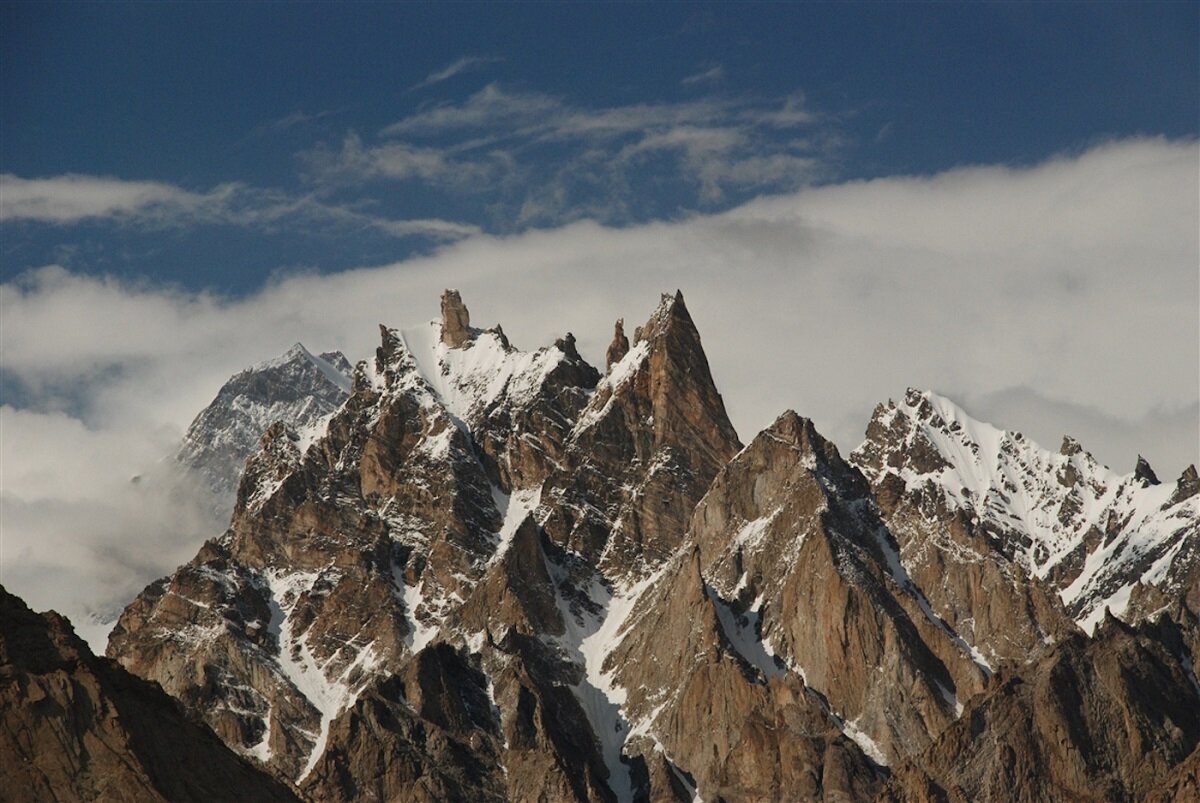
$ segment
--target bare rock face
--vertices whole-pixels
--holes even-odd
[[[496,555],[488,572],[463,607],[461,615],[463,625],[472,632],[486,631],[494,627],[510,628],[532,638],[542,634],[560,637],[564,632],[565,626],[557,604],[556,587],[550,573],[548,559],[541,545],[542,531],[531,514],[522,520],[504,551]]]
[[[331,726],[328,746],[301,789],[310,801],[435,801],[452,800],[505,801],[505,778],[500,761],[501,746],[498,721],[488,696],[486,678],[464,656],[445,644],[425,648],[409,662],[402,673],[369,686]]]
[[[692,509],[718,470],[741,446],[713,382],[699,336],[680,293],[665,296],[624,357],[612,365],[577,418],[567,440],[567,460],[545,482],[541,501],[552,509],[544,525],[552,540],[592,561],[599,561],[602,570],[624,575],[643,575],[670,556],[680,544]]]
[[[457,290],[446,290],[443,294],[441,300],[441,310],[442,318],[441,339],[443,343],[452,348],[460,348],[474,337],[470,325],[469,312]]]
[[[1145,803],[1200,803],[1200,748],[1196,748],[1189,757],[1175,766],[1161,782],[1145,797]]]
[[[705,573],[716,592],[740,613],[750,613],[758,620],[762,647],[819,693],[833,715],[858,736],[880,763],[891,763],[925,744],[955,717],[957,703],[982,689],[988,672],[965,641],[931,611],[920,587],[907,575],[897,557],[895,544],[872,501],[865,481],[806,420],[790,412],[783,415],[722,470],[692,516],[691,536],[700,547]]]
[[[211,730],[186,718],[178,703],[156,686],[128,673],[111,661],[95,657],[66,620],[53,612],[37,615],[0,586],[0,796],[7,800],[207,801],[237,797],[266,801],[297,801],[290,788],[269,777],[229,750]]]
[[[1195,751],[1200,738],[1200,694],[1181,657],[1144,629],[1134,629],[1110,617],[1099,627],[1093,640],[1075,634],[1016,676],[1004,679],[968,706],[962,717],[942,734],[930,748],[896,771],[880,799],[887,801],[949,800],[953,801],[1140,800],[1161,787],[1169,772]],[[1185,788],[1189,781],[1184,768],[1167,781]],[[1178,627],[1171,621],[1157,627]]]
[[[607,655],[603,666],[626,694],[623,710],[632,725],[626,751],[652,766],[658,761],[668,772],[650,773],[648,796],[672,799],[678,781],[705,799],[754,800],[870,800],[881,781],[880,771],[855,743],[842,734],[820,695],[754,645],[753,625],[732,613],[702,578],[699,549],[682,550],[635,606],[619,646]]]
[[[629,351],[629,341],[624,332],[624,323],[623,319],[619,319],[615,322],[613,339],[606,352],[606,360],[605,367],[606,371],[610,371],[613,365],[621,361]]]

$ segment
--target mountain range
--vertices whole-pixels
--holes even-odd
[[[745,444],[731,425],[682,294],[667,295],[630,338],[618,320],[602,371],[583,360],[570,333],[535,352],[515,349],[501,328],[476,329],[457,291],[445,292],[440,320],[403,332],[382,325],[375,357],[351,367],[339,352],[314,356],[301,346],[233,377],[191,427],[179,453],[231,507],[229,528],[127,605],[110,636],[106,658],[93,657],[61,618],[6,601],[0,692],[6,695],[0,789],[36,789],[55,799],[97,799],[134,768],[156,765],[124,733],[155,727],[207,746],[190,761],[148,772],[133,799],[221,799],[227,799],[607,801],[990,801],[1200,799],[1200,483],[1194,466],[1166,483],[1142,459],[1128,476],[1109,470],[1068,437],[1057,452],[979,421],[936,393],[913,390],[876,408],[861,446],[845,456],[805,418],[789,410]],[[66,735],[87,747],[47,770],[43,759]],[[156,695],[154,706],[127,707],[122,696]],[[113,690],[91,677],[120,677]]]

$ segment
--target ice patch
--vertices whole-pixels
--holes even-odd
[[[734,536],[733,545],[751,550],[757,547],[768,531],[772,523],[779,514],[779,508],[769,514],[745,523]],[[801,533],[800,537],[802,541],[804,533]]]
[[[265,764],[269,762],[273,755],[273,752],[270,746],[270,738],[273,712],[273,708],[269,708],[264,724],[264,728],[263,735],[259,742],[246,751],[247,755]]]
[[[305,767],[295,781],[302,781],[311,771],[323,753],[332,721],[354,700],[357,690],[349,685],[348,678],[356,669],[368,673],[380,663],[371,645],[365,646],[349,664],[332,681],[327,675],[327,668],[337,660],[337,653],[321,665],[310,651],[303,634],[294,635],[291,614],[303,593],[310,591],[320,574],[315,572],[284,573],[273,571],[263,575],[270,593],[271,621],[268,628],[276,637],[280,648],[277,663],[282,675],[306,698],[321,715],[321,723]]]
[[[423,581],[419,581],[416,585],[409,585],[402,580],[398,580],[405,609],[405,614],[410,631],[406,638],[410,653],[415,654],[429,644],[436,636],[438,632],[438,627],[423,624],[416,616],[416,611],[424,602],[424,596],[422,592]]]
[[[536,511],[540,503],[541,491],[540,485],[538,488],[514,491],[510,496],[506,496],[497,488],[493,487],[493,497],[503,516],[503,521],[498,536],[497,549],[489,561],[489,566],[501,560],[508,550],[517,531],[528,516]]]
[[[767,679],[785,674],[785,669],[778,664],[773,654],[760,638],[759,633],[762,599],[761,595],[746,614],[739,616],[734,612],[730,605],[723,601],[717,593],[706,585],[706,591],[716,610],[721,627],[731,644],[741,657],[761,672]]]
[[[305,455],[311,446],[326,434],[330,420],[335,416],[337,411],[333,411],[318,418],[307,425],[299,427],[296,431],[298,438],[296,446],[301,456]]]
[[[605,417],[612,405],[617,390],[634,376],[649,354],[649,342],[643,340],[636,345],[619,361],[611,366],[607,375],[601,379],[589,404],[581,414],[573,427],[571,438],[576,437],[593,426]],[[603,404],[596,404],[600,398],[604,399]]]
[[[845,735],[857,744],[867,756],[881,766],[887,766],[887,758],[881,747],[867,734],[858,727],[857,720],[843,722],[842,730]]]
[[[566,629],[559,643],[585,668],[585,681],[571,687],[601,744],[602,755],[609,772],[609,785],[619,801],[632,800],[632,782],[629,765],[622,760],[623,747],[629,734],[629,724],[621,711],[627,697],[626,690],[613,683],[611,676],[603,671],[604,658],[618,645],[627,621],[638,600],[659,575],[655,574],[635,584],[611,592],[597,581],[593,582],[589,596],[603,611],[597,616],[581,610],[578,618],[560,594],[555,595]]]

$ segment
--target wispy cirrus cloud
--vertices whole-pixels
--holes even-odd
[[[503,135],[526,134],[552,124],[569,108],[562,100],[540,92],[521,91],[509,92],[493,82],[461,103],[444,102],[422,109],[387,126],[379,134],[384,137],[441,135],[458,131],[486,128]]]
[[[489,183],[507,166],[506,160],[498,156],[474,153],[462,157],[454,149],[430,147],[402,142],[392,142],[368,146],[356,132],[348,132],[339,148],[317,147],[301,154],[301,159],[309,174],[316,179],[342,182],[369,179],[413,180],[448,188],[469,188],[476,190]]]
[[[221,185],[206,193],[195,193],[170,184],[154,181],[131,181],[110,177],[69,174],[51,177],[29,179],[6,173],[0,176],[0,221],[33,221],[45,223],[68,223],[91,218],[156,219],[209,214],[225,205],[237,191],[237,184]]]
[[[251,133],[251,137],[258,137],[306,126],[339,113],[340,110],[329,109],[310,113],[298,110],[258,126]]]
[[[500,62],[504,59],[496,57],[467,56],[458,59],[441,69],[430,73],[426,78],[410,87],[408,91],[411,92],[432,86],[448,80],[460,74],[476,70],[488,65]]]
[[[346,205],[330,204],[311,194],[293,195],[279,190],[256,188],[239,183],[225,183],[203,192],[191,191],[169,183],[73,174],[28,179],[7,173],[0,176],[0,223],[26,223],[63,226],[89,221],[106,220],[117,224],[161,228],[211,224],[270,229],[299,225],[338,228],[369,228],[395,237],[426,236],[438,239],[453,239],[479,232],[476,226],[435,219],[392,219],[376,215]]]
[[[383,128],[372,142],[350,132],[338,148],[318,147],[299,154],[314,181],[340,183],[369,179],[413,181],[450,192],[467,186],[474,192],[491,192],[493,209],[505,210],[511,224],[558,223],[587,216],[618,223],[741,199],[753,193],[790,191],[820,177],[833,138],[827,120],[809,109],[802,93],[771,99],[713,96],[677,101],[588,108],[542,92],[511,90],[493,82],[463,100],[423,107]]]
[[[682,79],[680,83],[685,86],[692,86],[696,85],[717,83],[721,81],[725,78],[725,70],[720,64],[693,74],[689,75]]]

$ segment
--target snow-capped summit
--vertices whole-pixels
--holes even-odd
[[[297,430],[312,427],[339,407],[349,394],[351,366],[343,354],[335,351],[314,355],[299,342],[283,354],[253,365],[230,378],[212,401],[191,423],[176,455],[177,461],[198,471],[205,478],[222,507],[222,517],[227,517],[233,506],[234,497],[245,461],[257,449],[261,436],[273,422],[282,421]]]
[[[1189,568],[1196,562],[1200,523],[1200,496],[1187,492],[1185,476],[1172,485],[1159,484],[1147,462],[1139,458],[1136,472],[1123,476],[1102,465],[1075,440],[1066,436],[1058,453],[1047,450],[1022,435],[975,420],[950,400],[929,391],[908,390],[902,402],[877,406],[864,442],[851,457],[876,488],[890,486],[912,498],[928,518],[960,513],[996,548],[1026,571],[1056,587],[1072,615],[1088,631],[1095,625],[1109,606],[1117,615],[1124,612],[1135,584],[1157,586],[1177,575],[1183,565],[1172,571],[1173,561],[1183,560]]]

